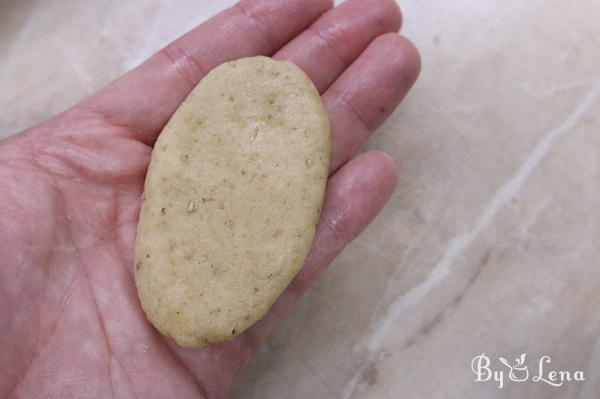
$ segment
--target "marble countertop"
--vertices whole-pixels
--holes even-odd
[[[387,151],[395,160],[402,174],[393,198],[378,219],[335,262],[278,327],[237,384],[234,398],[596,398],[600,389],[600,221],[600,29],[600,3],[594,0],[456,0],[399,0],[405,19],[403,31],[421,50],[423,67],[420,79],[404,103],[376,134],[369,146]],[[0,8],[0,137],[11,134],[64,109],[138,63],[172,39],[233,2],[212,0],[147,1],[5,0]],[[544,355],[552,357],[542,372],[583,370],[585,381],[568,381],[558,388],[542,380],[533,381]],[[531,377],[525,382],[512,381],[499,356],[512,363],[524,352]],[[505,370],[504,385],[492,380],[477,382],[472,366],[486,366],[481,353],[490,358],[490,370]]]

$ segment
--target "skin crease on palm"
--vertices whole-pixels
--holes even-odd
[[[66,397],[225,398],[238,374],[244,368],[277,321],[335,257],[379,213],[395,187],[397,172],[392,159],[374,150],[356,155],[373,130],[385,120],[411,87],[421,68],[418,53],[408,40],[397,34],[402,18],[393,0],[350,0],[335,8],[329,0],[248,0],[222,12],[154,55],[145,63],[58,116],[0,142],[0,397]],[[196,350],[181,349],[150,326],[141,310],[133,280],[133,248],[143,183],[154,140],[172,113],[205,73],[224,61],[259,54],[293,61],[306,72],[320,91],[331,120],[333,145],[331,167],[323,210],[312,249],[301,271],[263,319],[233,341]]]

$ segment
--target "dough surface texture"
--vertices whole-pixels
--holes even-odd
[[[233,339],[263,316],[301,268],[312,244],[324,196],[330,156],[330,135],[329,120],[316,88],[305,74],[292,63],[263,57],[250,57],[222,64],[206,75],[176,111],[156,141],[146,178],[135,249],[135,280],[142,306],[148,319],[163,334],[171,337],[182,347],[197,347]]]

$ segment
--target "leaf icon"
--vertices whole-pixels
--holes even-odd
[[[525,363],[526,357],[526,353],[522,353],[524,354],[521,354],[520,359],[520,363],[518,360],[519,365],[521,366]]]

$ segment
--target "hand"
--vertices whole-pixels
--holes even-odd
[[[397,174],[393,161],[377,150],[355,155],[373,131],[390,114],[414,82],[419,70],[419,55],[408,40],[394,33],[400,26],[400,14],[393,1],[351,0],[332,10],[329,0],[292,0],[286,1],[248,0],[226,10],[158,52],[145,63],[67,111],[0,143],[0,377],[0,397],[135,397],[150,398],[223,397],[275,323],[337,255],[373,219],[393,192]],[[144,179],[154,140],[177,107],[206,72],[224,61],[259,54],[293,61],[308,74],[320,91],[331,120],[333,145],[330,175],[324,206],[313,246],[302,270],[264,318],[233,341],[196,350],[182,349],[158,333],[147,321],[139,304],[133,278],[133,246]]]

